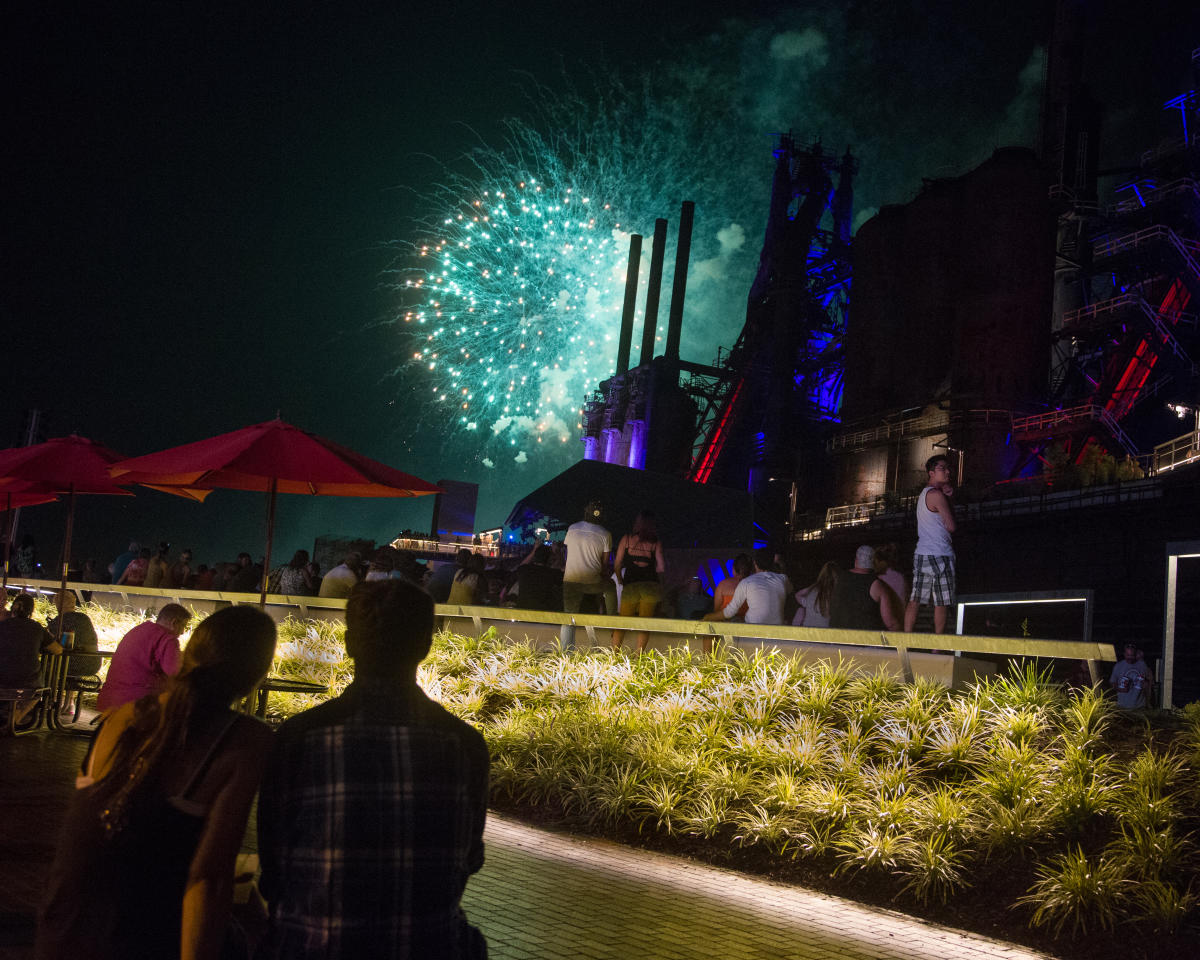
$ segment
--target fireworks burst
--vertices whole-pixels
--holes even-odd
[[[535,121],[508,121],[504,143],[477,147],[460,170],[445,169],[441,183],[422,199],[426,208],[438,211],[416,224],[416,240],[403,244],[405,269],[399,283],[404,306],[400,319],[406,346],[406,379],[451,440],[464,439],[488,467],[507,450],[519,460],[551,455],[546,446],[561,447],[564,459],[578,458],[579,411],[590,390],[614,371],[630,239],[634,232],[644,236],[633,362],[637,361],[654,218],[673,217],[681,199],[694,198],[710,218],[729,207],[704,195],[705,169],[720,169],[723,161],[711,151],[728,148],[728,140],[705,140],[680,127],[680,117],[695,123],[694,114],[672,108],[670,117],[650,115],[664,109],[644,91],[637,97],[611,80],[606,93],[587,100],[538,88],[534,93]],[[727,244],[727,236],[745,237],[742,228],[722,220],[706,234],[696,230],[693,265],[704,274],[703,253]],[[714,344],[735,336],[742,312],[735,308]],[[673,250],[668,248],[664,293],[670,290]],[[658,341],[665,337],[665,298]],[[744,286],[736,285],[735,297],[744,297]],[[689,289],[689,310],[698,303]]]
[[[402,317],[414,340],[411,362],[427,372],[432,403],[444,406],[460,430],[487,430],[515,447],[523,434],[539,441],[567,442],[578,430],[577,413],[586,388],[611,372],[616,346],[614,331],[619,323],[629,236],[612,204],[562,180],[529,175],[515,180],[502,168],[471,183],[458,183],[444,189],[455,194],[439,229],[418,249],[419,265],[404,281],[405,292],[417,301]]]

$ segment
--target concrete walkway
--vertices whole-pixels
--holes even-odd
[[[657,853],[636,850],[602,840],[574,838],[539,830],[491,813],[486,831],[486,867],[469,882],[463,904],[468,916],[487,936],[492,960],[620,960],[636,957],[669,960],[908,960],[985,960],[1031,960],[1046,957],[1030,949],[915,920],[906,916]]]
[[[573,838],[529,827],[493,814],[486,829],[486,866],[468,885],[464,906],[469,917],[487,936],[492,960],[623,960],[637,958],[672,960],[901,960],[1045,959],[1025,948],[917,921],[903,915],[600,840]],[[63,734],[42,733],[18,739],[0,738],[0,960],[27,960],[31,957],[35,910],[86,741]],[[246,847],[252,851],[257,840],[251,828]]]

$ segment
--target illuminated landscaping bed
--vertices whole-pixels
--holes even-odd
[[[424,690],[482,731],[491,749],[493,803],[545,824],[587,830],[902,908],[991,934],[1026,939],[1054,952],[1099,958],[1131,937],[1165,957],[1188,940],[1200,890],[1194,836],[1200,813],[1200,707],[1170,715],[1131,716],[1092,690],[1065,691],[1031,666],[953,694],[927,679],[906,685],[886,673],[856,674],[846,663],[803,666],[773,651],[697,658],[681,650],[635,658],[605,650],[541,652],[489,632],[479,639],[441,634],[418,676]],[[338,623],[284,621],[274,674],[323,683],[338,694],[352,678]],[[272,715],[283,717],[313,705],[315,698],[277,695]]]

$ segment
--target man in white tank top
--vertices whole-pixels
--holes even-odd
[[[913,588],[905,613],[904,631],[912,633],[921,603],[933,605],[935,633],[945,633],[948,606],[953,602],[956,590],[955,559],[951,536],[955,529],[953,506],[950,499],[953,495],[948,458],[943,455],[935,455],[926,462],[928,483],[919,496],[916,508],[918,539],[914,557]]]

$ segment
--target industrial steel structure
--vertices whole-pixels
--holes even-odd
[[[848,151],[841,157],[827,155],[819,144],[801,145],[790,135],[778,136],[768,222],[757,274],[750,290],[745,323],[732,348],[720,351],[712,365],[680,359],[679,346],[693,207],[683,204],[665,355],[653,357],[667,222],[656,222],[639,365],[629,368],[641,237],[632,237],[626,299],[615,375],[602,383],[584,408],[584,458],[686,476],[697,483],[751,490],[765,524],[788,513],[784,505],[798,497],[827,495],[818,481],[824,474],[813,461],[821,459],[825,425],[838,417],[842,392],[842,368],[851,272],[851,225],[856,161]]]

